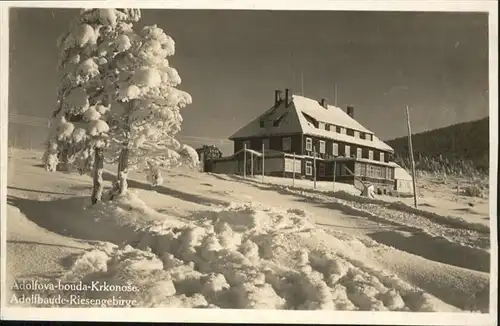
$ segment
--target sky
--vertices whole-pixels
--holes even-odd
[[[183,83],[178,87],[191,94],[194,102],[181,111],[184,118],[181,135],[226,139],[241,127],[273,105],[274,90],[289,88],[296,94],[318,99],[325,98],[333,104],[336,83],[338,107],[354,106],[356,119],[383,140],[406,135],[405,106],[410,106],[412,132],[416,133],[462,122],[479,119],[489,115],[488,84],[488,18],[486,13],[302,11],[275,11],[187,10],[143,10],[139,26],[156,24],[176,41],[176,54],[168,60],[179,72]],[[71,19],[79,13],[77,9],[21,8],[10,11],[9,112],[47,119],[54,108],[60,75],[56,70],[57,51],[56,40],[68,27]],[[40,143],[42,130],[25,130],[10,126],[9,133]],[[221,146],[225,152],[233,146],[227,143]]]

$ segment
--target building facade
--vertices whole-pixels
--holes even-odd
[[[261,161],[264,156],[264,163],[269,160],[269,169],[264,168],[265,174],[289,177],[293,176],[295,167],[295,177],[321,181],[335,181],[353,184],[357,181],[374,185],[378,193],[395,190],[394,166],[392,162],[394,150],[379,139],[370,131],[354,119],[354,107],[348,106],[346,112],[339,108],[327,104],[325,100],[318,101],[301,96],[293,95],[287,88],[284,93],[279,90],[275,91],[274,104],[270,109],[244,126],[229,138],[234,142],[234,155],[228,158],[222,158],[221,161],[247,162],[245,163],[234,163],[242,168],[232,168],[230,172],[224,172],[223,163],[217,169],[218,161],[212,162],[213,173],[242,173],[243,168],[241,164],[253,164],[253,170],[262,166]],[[259,156],[255,153],[264,154]]]

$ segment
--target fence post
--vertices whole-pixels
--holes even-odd
[[[253,152],[251,152],[251,176],[253,179],[254,173],[254,166],[253,162],[254,164]]]
[[[314,185],[314,189],[316,189],[316,173],[317,175],[316,166],[316,147],[314,147],[313,150],[313,172],[314,170],[313,175]]]
[[[264,182],[265,168],[265,150],[264,146],[265,147],[264,143],[262,143],[262,182]]]
[[[336,174],[336,161],[334,161],[333,170],[333,192],[335,192],[335,188]]]
[[[245,179],[246,177],[246,159],[247,147],[245,142],[244,146],[244,150],[243,167],[243,175]]]

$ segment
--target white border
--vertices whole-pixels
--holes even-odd
[[[374,11],[454,11],[489,12],[489,65],[490,139],[490,213],[491,241],[490,314],[460,313],[414,313],[392,312],[341,312],[319,311],[289,311],[261,310],[257,312],[251,310],[169,309],[155,309],[137,308],[131,309],[109,308],[10,308],[5,306],[5,286],[1,286],[1,319],[43,320],[80,321],[90,320],[114,321],[212,322],[295,323],[334,324],[339,323],[366,324],[388,324],[395,323],[411,325],[494,325],[497,321],[498,246],[497,241],[497,217],[498,119],[498,16],[496,1],[469,0],[415,1],[364,0],[346,1],[311,0],[305,1],[275,0],[271,3],[267,1],[230,0],[178,0],[165,2],[153,1],[112,1],[6,1],[0,3],[1,24],[0,29],[0,77],[2,81],[0,91],[0,168],[0,216],[5,216],[6,209],[7,147],[8,138],[7,129],[9,42],[8,7],[33,7],[72,8],[87,7],[91,4],[95,7],[126,7],[186,9],[246,9],[269,10],[351,10]],[[6,219],[1,217],[1,282],[5,285]]]
[[[7,201],[8,149],[8,87],[9,83],[8,74],[9,52],[9,24],[8,9],[4,6],[0,4],[0,135],[0,224],[0,256],[1,260],[0,269],[0,276],[1,282],[0,287],[1,291],[0,304],[0,319],[3,319],[4,289],[6,270],[6,211]]]

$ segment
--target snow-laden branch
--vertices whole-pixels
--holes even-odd
[[[53,114],[54,120],[46,152],[46,163],[53,166],[57,159],[81,163],[82,167],[91,168],[93,150],[100,148],[104,149],[104,161],[117,163],[121,152],[127,150],[126,160],[129,168],[133,169],[147,164],[174,165],[186,162],[197,162],[196,151],[189,149],[175,140],[175,136],[180,130],[183,119],[179,111],[193,102],[190,94],[176,88],[182,81],[178,71],[170,65],[168,57],[175,54],[175,41],[156,25],[136,29],[134,25],[141,17],[140,9],[108,9],[86,9],[72,22],[68,31],[62,34],[58,41],[59,53],[58,68],[63,74],[58,95],[57,107]]]

